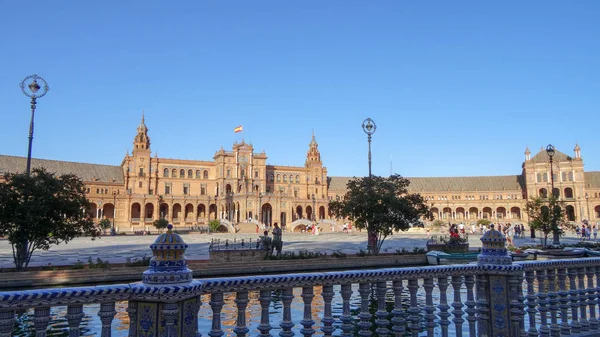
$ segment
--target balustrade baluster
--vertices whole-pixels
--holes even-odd
[[[232,330],[236,333],[237,337],[245,337],[249,330],[246,324],[246,310],[249,302],[249,298],[248,291],[238,291],[236,294],[236,298],[234,301],[236,305],[237,309],[237,314],[236,327]]]
[[[376,333],[381,337],[385,337],[389,335],[390,331],[388,328],[390,322],[388,319],[389,315],[387,311],[385,298],[387,289],[387,284],[384,280],[383,282],[376,282],[377,310],[375,314],[376,317],[375,322],[377,326]]]
[[[549,310],[548,305],[547,295],[545,287],[546,271],[544,270],[537,270],[536,274],[538,285],[538,295],[537,293],[539,307],[540,321],[540,325],[539,330],[540,336],[545,337],[549,336],[550,330],[547,324],[547,315]]]
[[[432,292],[434,287],[433,278],[429,277],[424,279],[423,287],[424,287],[426,298],[424,310],[425,314],[424,315],[425,322],[425,326],[427,330],[427,336],[430,337],[434,336],[435,320],[435,314],[434,316],[435,308],[433,301]]]
[[[462,276],[458,276],[452,275],[451,279],[454,295],[454,300],[451,305],[454,309],[451,313],[455,316],[452,320],[455,324],[455,330],[456,328],[455,335],[458,337],[462,337],[462,324],[464,323],[464,319],[462,318],[463,312],[462,308],[463,306],[460,291],[462,284]]]
[[[294,298],[293,288],[289,287],[290,288],[284,288],[282,292],[283,314],[283,318],[280,326],[283,330],[278,334],[282,337],[291,337],[295,334],[291,330],[294,326],[291,315],[291,304]]]
[[[572,315],[571,323],[571,333],[578,333],[581,331],[581,327],[580,323],[578,319],[578,292],[576,287],[576,283],[577,269],[575,268],[568,268],[569,284],[569,296],[571,311],[571,317]]]
[[[536,326],[536,320],[535,316],[537,311],[536,307],[537,305],[537,298],[535,294],[534,288],[534,284],[535,276],[534,271],[525,271],[525,278],[527,282],[527,297],[526,295],[527,303],[527,310],[529,321],[528,337],[538,337],[538,332]]]
[[[474,290],[475,279],[473,275],[466,275],[465,278],[465,284],[467,292],[467,300],[465,304],[467,308],[465,311],[468,315],[466,319],[467,319],[469,326],[469,335],[472,337],[476,337],[476,324],[477,320],[476,315],[477,311],[475,308],[476,305],[473,288]]]
[[[304,310],[303,319],[301,320],[301,324],[303,327],[300,332],[306,337],[311,337],[316,331],[311,327],[314,325],[314,321],[312,318],[312,301],[314,297],[313,286],[306,286],[302,288],[302,292],[301,296],[302,296],[304,304]]]
[[[403,280],[393,280],[392,287],[394,295],[394,308],[392,311],[393,316],[391,320],[393,324],[392,330],[396,336],[402,336],[405,331],[405,325],[406,323],[404,310],[402,304],[402,300]]]
[[[224,333],[221,327],[221,313],[224,303],[224,298],[222,292],[213,292],[211,296],[209,303],[212,311],[212,322],[211,329],[208,334],[209,336],[214,337],[221,337]],[[259,328],[260,331],[260,325]]]
[[[178,328],[175,324],[179,319],[179,311],[177,303],[165,303],[162,312],[166,328],[166,336],[170,337],[173,336],[177,336],[176,332],[177,332]]]
[[[16,322],[15,314],[15,310],[0,310],[0,337],[11,337],[14,326]]]
[[[450,315],[448,312],[450,308],[447,301],[448,276],[438,277],[438,286],[440,293],[440,303],[438,306],[439,311],[438,315],[441,328],[442,337],[448,337],[448,327],[450,323],[449,319]]]
[[[325,336],[331,336],[335,329],[333,325],[334,320],[332,312],[332,301],[334,293],[333,290],[333,285],[323,285],[322,290],[322,295],[324,303],[324,314],[322,319],[323,325],[321,329]]]
[[[549,286],[548,291],[548,299],[551,318],[550,331],[551,336],[560,336],[560,327],[557,320],[559,307],[558,304],[558,295],[556,287],[556,271],[553,267],[547,270],[547,277]]]
[[[80,337],[80,325],[81,321],[85,314],[83,312],[83,304],[76,304],[74,305],[67,305],[67,312],[66,317],[69,327],[69,337]]]
[[[589,322],[591,330],[598,330],[599,326],[599,323],[597,319],[596,314],[595,307],[597,303],[596,298],[596,289],[594,286],[594,277],[595,267],[586,267],[587,287],[587,298],[588,298],[587,302],[589,309],[589,318],[590,316]]]
[[[411,330],[412,337],[417,337],[419,333],[420,327],[420,309],[418,305],[417,298],[417,294],[419,287],[417,279],[409,279],[408,282],[408,287],[410,294],[410,305],[407,311],[409,315],[408,319],[410,322],[409,326]]]
[[[560,305],[559,304],[561,321],[560,326],[560,330],[562,335],[566,335],[570,334],[570,325],[568,321],[569,297],[568,299],[569,294],[566,287],[566,281],[567,273],[564,268],[559,268],[557,272],[559,284],[559,291],[558,293],[560,297],[559,299]]]
[[[509,275],[508,278],[508,283],[509,287],[508,291],[509,311],[511,315],[510,328],[511,336],[520,336],[522,332],[521,329],[521,313],[520,304],[518,300],[518,284],[519,280],[518,275]],[[465,275],[465,280],[467,277]]]
[[[582,267],[578,269],[578,289],[579,297],[580,317],[581,331],[589,331],[589,323],[587,320],[587,290],[585,286],[585,280],[584,282],[585,274],[585,269]]]
[[[128,336],[131,337],[136,337],[138,336],[137,325],[137,302],[133,301],[129,301],[128,304],[126,311],[128,313],[130,325],[129,323],[129,332]]]
[[[371,336],[370,327],[373,325],[369,322],[372,316],[369,311],[369,305],[370,283],[359,283],[359,292],[361,300],[361,307],[360,312],[358,316],[360,318],[360,322],[358,324],[360,331],[358,332],[359,336],[366,337]]]
[[[266,290],[262,289],[264,290],[260,290],[258,299],[261,307],[261,320],[259,326],[258,324],[258,329],[260,332],[259,336],[264,337],[271,337],[270,330],[273,328],[270,324],[270,320],[269,309],[272,299],[271,290],[267,289]]]
[[[36,333],[36,337],[46,337],[46,331],[49,323],[51,319],[50,314],[50,307],[38,307],[34,309],[34,326]]]
[[[353,331],[354,327],[353,322],[353,318],[350,311],[350,300],[353,290],[352,292],[351,284],[342,284],[340,292],[342,299],[342,314],[340,318],[341,324],[342,333],[339,335],[342,337],[353,337]]]
[[[524,279],[523,272],[519,272],[519,273],[516,277],[518,281],[517,286],[517,301],[519,302],[520,320],[520,332],[519,336],[523,337],[527,337],[527,332],[525,330],[525,324],[524,326],[525,320],[525,297],[523,294],[523,285]]]
[[[110,337],[112,333],[111,325],[115,315],[116,315],[115,306],[115,302],[109,302],[105,303],[101,303],[100,308],[100,312],[99,310],[98,315],[102,323],[102,327],[101,334],[102,337]]]

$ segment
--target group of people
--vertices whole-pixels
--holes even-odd
[[[259,244],[258,248],[267,251],[267,255],[272,255],[276,249],[276,256],[280,256],[282,249],[282,230],[276,221],[272,230],[273,238],[269,237],[269,231],[264,229],[263,236],[259,236]]]
[[[595,241],[597,240],[598,229],[597,229],[596,225],[592,225],[590,229],[590,225],[585,220],[581,228],[577,224],[575,231],[577,236],[583,241],[587,240],[591,240],[592,233]]]

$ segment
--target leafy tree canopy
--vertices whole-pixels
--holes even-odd
[[[153,226],[158,230],[163,230],[167,228],[168,224],[169,224],[167,220],[163,218],[159,219],[158,219],[153,222]]]
[[[546,198],[538,197],[531,198],[527,203],[526,208],[529,219],[529,226],[535,230],[543,232],[544,238],[544,246],[547,246],[547,238],[550,233],[558,232],[559,236],[564,235],[564,229],[574,229],[574,225],[565,221],[565,212],[562,206],[564,206],[562,202],[554,195],[551,195]]]
[[[13,257],[17,270],[22,270],[27,267],[33,252],[38,249],[47,250],[53,245],[69,241],[76,237],[83,235],[89,235],[93,238],[99,234],[86,210],[90,204],[85,196],[84,184],[77,176],[70,174],[58,176],[41,168],[35,168],[29,176],[24,173],[4,174],[4,183],[0,183],[0,235],[7,237],[13,248]]]
[[[112,223],[109,219],[105,218],[101,220],[100,220],[98,224],[99,228],[103,230],[104,231],[111,228],[112,227]]]
[[[370,235],[376,236],[376,243],[370,248],[373,254],[378,254],[381,247],[386,237],[392,235],[394,231],[405,231],[411,227],[421,226],[423,217],[432,218],[429,209],[421,195],[408,193],[409,180],[396,174],[389,177],[371,176],[373,177],[355,178],[347,183],[347,192],[341,201],[330,201],[330,208],[335,216],[350,218],[357,229],[366,229]]]

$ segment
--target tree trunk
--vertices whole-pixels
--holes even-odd
[[[13,245],[13,255],[15,267],[16,271],[24,271],[27,266],[28,266],[29,260],[28,245],[27,241],[23,241]]]

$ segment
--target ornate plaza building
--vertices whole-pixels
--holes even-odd
[[[206,226],[211,219],[219,219],[224,229],[232,231],[254,232],[257,225],[279,223],[289,230],[298,230],[315,221],[327,229],[331,227],[339,229],[341,224],[329,213],[328,201],[344,196],[349,177],[329,177],[322,161],[314,135],[309,144],[304,166],[269,165],[265,151],[256,153],[252,145],[244,142],[234,144],[231,151],[221,149],[214,154],[212,161],[183,160],[152,157],[148,130],[143,117],[133,141],[133,152],[125,156],[121,164],[117,166],[33,159],[31,167],[45,167],[51,172],[76,174],[84,181],[88,198],[91,202],[90,216],[97,219],[107,218],[114,222],[117,231],[138,231],[152,229],[152,221],[164,217],[177,228],[194,228]],[[528,197],[551,194],[551,171],[554,175],[554,188],[564,202],[568,219],[572,221],[587,219],[600,222],[600,171],[585,172],[579,146],[575,146],[573,157],[556,150],[551,170],[549,157],[543,149],[532,157],[530,151],[526,150],[521,174],[507,176],[411,178],[410,191],[422,194],[431,206],[435,218],[454,223],[475,221],[483,218],[498,222],[527,222],[525,207]],[[26,158],[0,155],[0,173],[24,171],[26,164]]]

